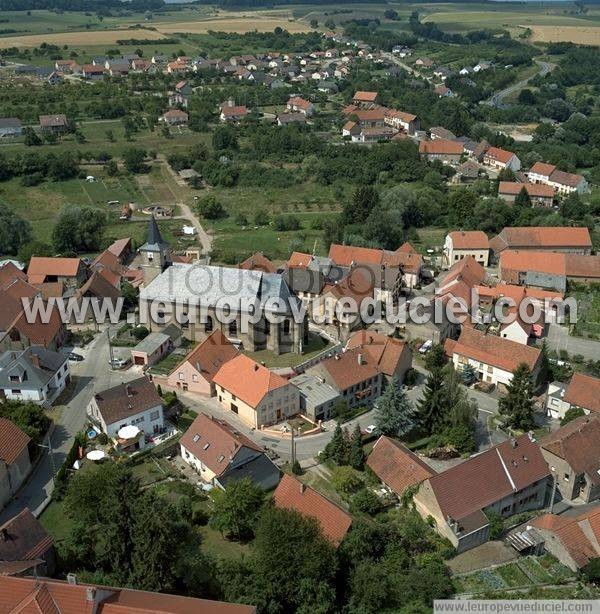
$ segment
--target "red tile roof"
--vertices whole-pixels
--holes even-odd
[[[378,370],[388,376],[392,376],[396,371],[397,367],[403,356],[411,353],[408,344],[401,340],[392,338],[385,335],[365,330],[361,330],[354,333],[349,339],[346,347],[349,349],[360,348],[370,356],[377,366]]]
[[[564,400],[571,404],[591,411],[600,412],[600,379],[579,373],[574,373],[570,383],[565,392]]]
[[[306,268],[312,259],[311,255],[307,253],[293,252],[287,262],[287,268]]]
[[[416,254],[417,252],[413,246],[408,242],[404,242],[396,251],[398,253],[412,253]]]
[[[309,486],[304,485],[296,478],[286,474],[283,477],[273,495],[273,501],[276,507],[297,510],[301,515],[316,519],[324,536],[336,546],[340,544],[352,524],[352,517],[346,512]]]
[[[499,181],[498,194],[518,195],[524,187],[530,197],[536,197],[540,198],[543,197],[550,198],[554,197],[555,189],[551,186],[542,184]]]
[[[556,166],[554,165],[541,162],[536,162],[530,169],[528,172],[548,177],[556,170]]]
[[[199,614],[255,614],[256,608],[251,606],[199,599],[174,595],[92,585],[78,584],[73,585],[61,581],[43,578],[31,578],[2,576],[0,580],[0,612],[7,613],[17,612],[25,614],[103,614]],[[92,589],[91,596],[93,600],[89,599],[88,589]]]
[[[27,507],[18,514],[0,526],[0,533],[6,531],[7,538],[0,541],[0,561],[21,561],[41,558],[53,545],[52,538]]]
[[[426,479],[431,477],[437,473],[415,454],[400,442],[382,435],[375,444],[367,460],[367,464],[370,468],[381,480],[387,486],[400,497],[407,488],[420,483]]]
[[[463,151],[463,147],[462,143],[443,139],[436,139],[432,141],[420,141],[419,146],[419,153],[429,155],[462,155]]]
[[[452,239],[453,247],[455,249],[489,249],[489,241],[487,235],[482,231],[458,231],[450,232],[448,236]]]
[[[247,115],[248,113],[246,106],[235,106],[231,107],[226,105],[221,107],[221,112],[224,117],[239,116]]]
[[[337,389],[342,391],[368,380],[375,378],[379,375],[376,360],[367,352],[358,347],[347,349],[347,350],[316,365],[313,369],[326,371]]]
[[[217,372],[213,378],[214,383],[220,386],[252,407],[256,407],[269,391],[289,385],[287,380],[243,354],[239,355],[225,363]]]
[[[29,263],[27,271],[30,278],[34,278],[50,276],[67,277],[75,277],[78,273],[81,262],[80,258],[44,257],[33,256]],[[39,282],[43,282],[45,279],[39,279]]]
[[[204,414],[200,413],[181,438],[180,442],[185,448],[205,465],[218,477],[228,470],[235,457],[243,447],[258,452],[265,451],[226,422]]]
[[[539,349],[493,335],[489,335],[475,329],[463,328],[461,334],[454,347],[454,353],[498,368],[508,372],[514,372],[520,363],[525,363],[532,371],[536,366],[541,353]]]
[[[8,262],[0,267],[0,288],[4,288],[6,286],[10,284],[17,279],[25,281],[27,280],[27,275],[21,270],[17,267],[11,262]]]
[[[526,249],[548,250],[571,247],[591,249],[592,245],[589,230],[585,227],[505,227],[494,240],[498,242],[498,246],[493,246],[496,252],[506,249]]]
[[[514,153],[503,149],[494,147],[491,147],[485,152],[484,157],[489,157],[501,163],[506,164],[516,155]]]
[[[380,107],[375,109],[358,109],[351,114],[354,115],[358,118],[359,122],[383,122],[385,115],[384,111]]]
[[[190,352],[186,356],[182,362],[173,369],[172,373],[177,371],[183,363],[188,363],[202,375],[207,381],[212,382],[215,375],[222,366],[228,361],[239,355],[238,351],[235,347],[225,336],[220,330],[215,330],[206,339]]]
[[[353,263],[378,264],[382,263],[383,254],[383,250],[371,248],[347,246],[348,245],[331,244],[328,256],[335,264],[343,266],[349,266]]]
[[[378,98],[378,92],[360,91],[356,91],[353,97],[353,101],[366,102],[375,103]]]
[[[293,97],[288,100],[287,105],[291,107],[295,107],[306,110],[311,107],[311,103],[308,101],[300,97]]]
[[[578,568],[585,566],[590,560],[600,556],[600,511],[600,505],[576,517],[556,516],[552,514],[547,514],[531,521],[532,526],[554,534],[557,539],[574,561]]]
[[[321,294],[323,296],[330,294],[337,299],[346,298],[354,299],[357,303],[368,297],[372,297],[374,289],[373,282],[369,273],[361,268],[353,268],[347,276],[337,283],[328,285],[323,288]]]
[[[526,434],[514,440],[515,446],[508,440],[430,478],[429,482],[444,516],[457,520],[470,516],[514,493],[521,490],[550,475],[550,471],[537,444],[531,441]]]
[[[29,445],[31,438],[12,422],[6,418],[0,418],[0,456],[8,466],[13,464],[21,454]]]
[[[249,257],[241,263],[239,264],[238,269],[258,270],[268,273],[275,273],[278,267],[261,252],[257,252]]]

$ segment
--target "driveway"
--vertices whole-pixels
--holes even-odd
[[[7,520],[27,507],[37,516],[42,512],[52,493],[54,469],[59,469],[72,445],[75,435],[83,429],[86,423],[86,408],[94,393],[140,376],[130,370],[122,371],[112,371],[109,366],[108,344],[106,332],[97,335],[88,348],[75,350],[86,357],[83,362],[69,364],[74,385],[70,399],[62,408],[61,414],[56,422],[51,438],[51,445],[53,452],[53,460],[46,448],[42,449],[41,457],[26,482],[17,495],[0,514],[0,522]],[[48,443],[46,438],[44,445]]]

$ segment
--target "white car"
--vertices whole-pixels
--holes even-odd
[[[376,426],[374,425],[370,425],[365,428],[365,433],[370,434],[374,433],[376,429]]]
[[[114,369],[121,369],[125,367],[129,364],[129,359],[117,358],[112,359],[114,360],[109,360],[109,365]]]

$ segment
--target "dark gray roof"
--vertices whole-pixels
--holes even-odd
[[[140,251],[153,251],[160,252],[169,245],[163,241],[156,220],[153,215],[150,219],[146,243],[140,247]]]
[[[314,294],[319,294],[325,283],[323,272],[299,268],[291,268],[284,271],[283,278],[294,293],[304,292]]]
[[[16,118],[0,118],[0,128],[17,128],[21,127],[21,123],[20,119]]]
[[[281,299],[281,303],[282,307],[277,310],[282,313],[287,313],[292,302],[297,302],[283,276],[277,273],[262,273],[261,281],[258,295],[262,305],[265,305],[266,301],[270,299],[277,298]]]
[[[266,491],[274,489],[279,482],[280,476],[280,472],[276,465],[264,454],[259,454],[248,462],[240,466],[233,468],[226,472],[218,478],[220,484],[226,487],[227,483],[233,480],[239,480],[248,477],[256,484],[260,486]]]
[[[18,376],[25,379],[18,384],[20,389],[38,389],[46,385],[53,377],[66,360],[66,355],[46,349],[41,346],[32,346],[23,350],[15,351],[6,351],[0,358],[0,388],[6,388],[15,387],[15,382],[10,380],[10,376]],[[39,367],[34,362],[36,355],[39,360]]]

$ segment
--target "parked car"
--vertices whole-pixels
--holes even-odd
[[[130,362],[130,359],[116,358],[115,359],[109,360],[109,365],[114,369],[123,369],[127,367]]]
[[[76,362],[80,362],[84,360],[83,356],[79,354],[74,352],[70,352],[68,355],[68,360],[71,361]]]
[[[431,349],[433,345],[433,341],[431,340],[426,340],[419,348],[419,353],[421,354],[425,354]]]
[[[373,434],[376,429],[376,426],[374,425],[370,425],[365,428],[365,433],[368,434]]]

